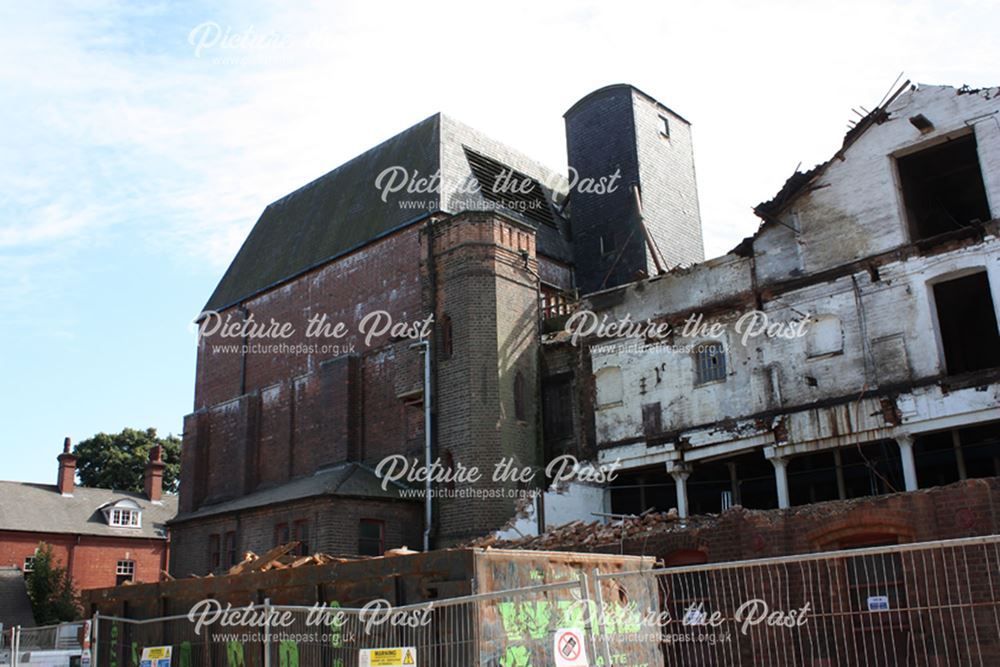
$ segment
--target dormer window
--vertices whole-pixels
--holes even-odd
[[[107,521],[109,526],[115,527],[134,528],[141,528],[141,510],[137,503],[130,500],[122,500],[104,508],[103,512]]]

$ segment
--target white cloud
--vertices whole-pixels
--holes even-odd
[[[499,5],[404,3],[304,3],[294,12],[283,6],[230,4],[203,8],[99,2],[6,9],[0,81],[15,104],[0,113],[5,126],[18,129],[0,140],[0,163],[13,177],[0,186],[0,245],[20,247],[109,233],[189,256],[218,269],[226,265],[264,205],[433,112],[443,109],[558,168],[565,164],[561,113],[589,90],[616,81],[633,82],[694,122],[702,210],[709,254],[722,253],[756,228],[750,206],[770,197],[800,160],[806,168],[832,154],[855,105],[874,105],[899,70],[939,83],[989,83],[985,64],[998,61],[988,3],[833,3],[544,3],[516,1]],[[234,36],[274,36],[283,46],[222,47],[222,40],[196,54],[190,31],[208,21]]]

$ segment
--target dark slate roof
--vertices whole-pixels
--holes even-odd
[[[483,199],[466,195],[461,185],[473,176],[463,146],[483,154],[540,181],[549,197],[565,198],[566,178],[545,168],[521,154],[442,114],[436,114],[267,206],[205,306],[205,310],[221,310],[426,217],[429,212],[459,213]],[[375,184],[380,173],[391,167],[401,167],[424,178],[441,171],[443,184],[437,193],[408,194],[405,190],[389,195],[384,203]],[[572,260],[568,238],[568,223],[556,213],[556,226],[540,225],[538,251],[565,262]],[[428,203],[418,208],[401,205],[405,198]]]
[[[177,512],[177,495],[165,494],[161,503],[152,503],[142,494],[76,486],[72,496],[62,496],[55,486],[11,481],[0,481],[0,530],[11,530],[31,532],[94,535],[130,538],[165,538],[165,524]],[[141,528],[110,527],[100,509],[123,498],[136,502],[142,511]]]
[[[262,490],[231,500],[203,506],[193,512],[178,515],[172,523],[279,504],[319,496],[328,496],[413,501],[422,499],[401,497],[400,491],[409,488],[396,482],[389,482],[386,489],[382,489],[381,480],[372,469],[362,463],[348,462],[323,469],[310,476],[299,478],[283,484]]]
[[[0,567],[0,623],[5,629],[17,626],[31,627],[35,625],[30,601],[28,597],[23,572],[15,567]]]

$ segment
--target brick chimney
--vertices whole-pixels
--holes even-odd
[[[64,447],[63,451],[57,458],[59,462],[59,468],[57,482],[57,489],[63,495],[72,495],[75,487],[75,478],[77,457],[71,451],[71,439],[67,436],[64,441]]]
[[[157,445],[151,449],[149,459],[145,467],[144,478],[144,492],[148,499],[153,502],[159,502],[162,497],[162,486],[163,472],[166,466],[162,460],[162,453],[161,446]]]

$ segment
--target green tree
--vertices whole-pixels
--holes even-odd
[[[151,450],[156,444],[162,447],[162,459],[166,466],[163,475],[163,492],[176,492],[180,468],[181,441],[177,436],[158,437],[156,429],[150,427],[144,431],[125,427],[119,434],[100,433],[75,445],[73,452],[77,457],[77,470],[82,486],[106,488],[124,491],[142,492],[144,487],[144,470]]]
[[[77,594],[68,571],[56,562],[50,545],[40,542],[36,551],[32,569],[27,578],[27,589],[32,605],[35,622],[39,625],[48,625],[68,621],[77,620],[80,616],[80,609]]]

